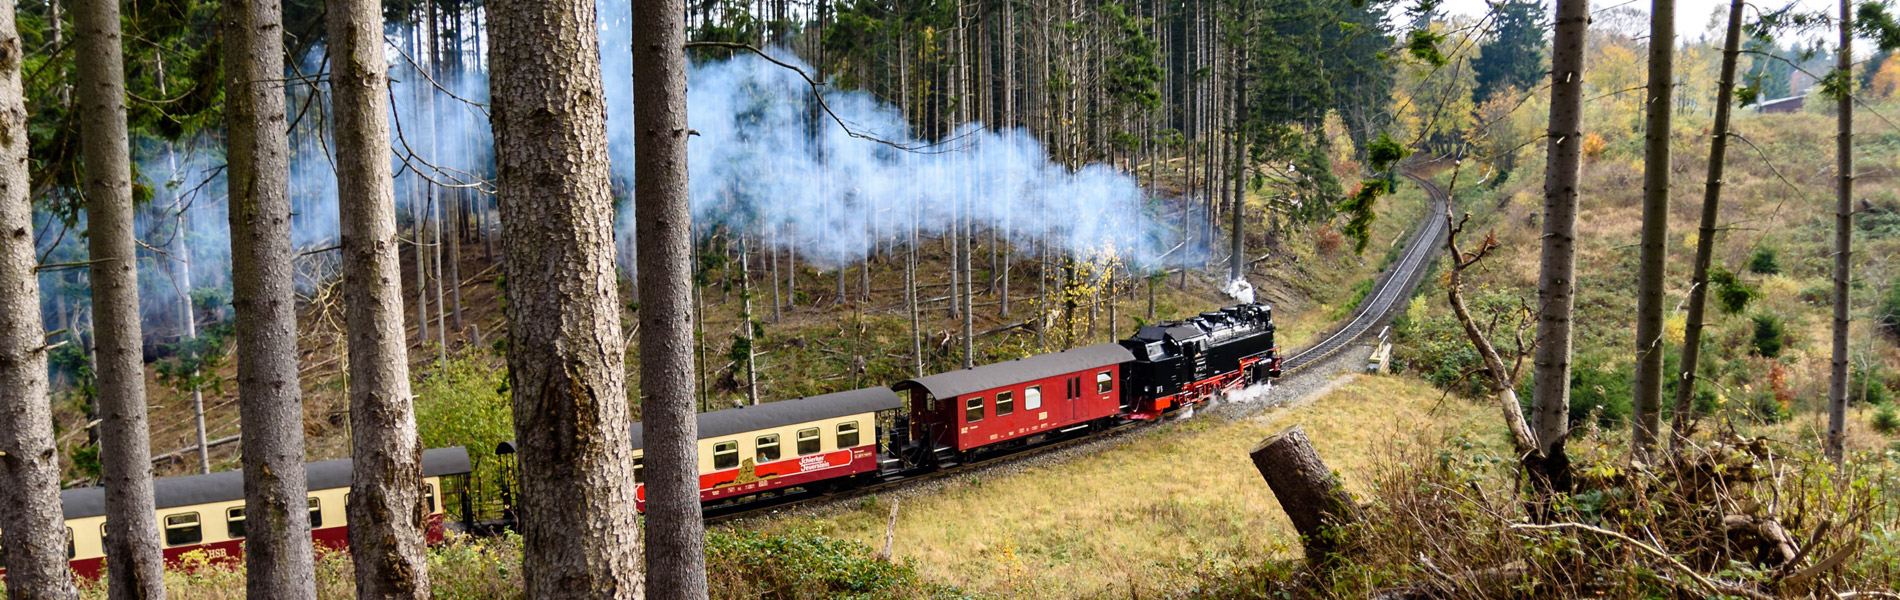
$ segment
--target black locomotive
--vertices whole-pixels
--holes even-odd
[[[1195,404],[1226,392],[1269,381],[1280,375],[1281,361],[1276,345],[1270,306],[1248,303],[1203,313],[1183,321],[1169,321],[1141,327],[1133,337],[1119,342],[1135,356],[1123,369],[1123,401],[1130,419],[1152,419],[1172,407]]]

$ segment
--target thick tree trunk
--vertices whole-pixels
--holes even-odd
[[[1680,450],[1693,424],[1695,388],[1709,281],[1708,271],[1711,263],[1724,173],[1737,66],[1740,53],[1744,7],[1744,0],[1731,0],[1720,68],[1707,171],[1686,320],[1683,347],[1672,421],[1672,449]]]
[[[1674,0],[1653,0],[1650,21],[1651,33],[1648,54],[1643,216],[1636,319],[1636,352],[1632,428],[1632,454],[1643,459],[1656,441],[1660,424],[1662,386],[1664,285],[1669,208],[1671,154],[1670,150],[1674,51]]]
[[[351,492],[348,497],[349,539],[358,599],[429,599],[430,583],[423,532],[426,509],[422,495],[421,442],[416,424],[409,377],[391,166],[386,154],[390,141],[382,4],[376,0],[336,0],[327,10],[342,259],[345,317],[347,326],[351,440],[353,464]]]
[[[690,354],[692,325],[688,302],[691,269],[688,263],[691,221],[687,175],[688,132],[682,0],[649,0],[635,4],[634,22],[652,24],[634,31],[635,125],[638,137],[636,190],[640,265],[640,361],[647,490],[646,518],[649,543],[646,558],[652,600],[700,600],[708,596],[704,557],[704,527],[699,502],[697,427],[691,399],[695,377]]]
[[[222,7],[224,62],[233,299],[236,318],[237,370],[247,530],[245,549],[247,595],[289,600],[315,599],[315,588],[305,465],[302,401],[297,352],[297,328],[293,283],[285,103],[280,81],[284,74],[281,5],[275,0],[230,0]]]
[[[1539,324],[1534,358],[1532,426],[1544,455],[1554,457],[1563,452],[1562,445],[1567,432],[1574,296],[1576,217],[1578,203],[1582,136],[1581,129],[1585,42],[1589,10],[1587,0],[1558,0],[1554,34],[1552,83],[1539,288]],[[1553,472],[1547,481],[1559,481]]]
[[[1852,124],[1853,98],[1850,90],[1843,90],[1837,101],[1837,188],[1835,246],[1833,265],[1833,310],[1831,358],[1828,401],[1829,425],[1825,449],[1828,457],[1839,463],[1844,460],[1845,412],[1848,394],[1848,352],[1853,178]],[[1851,0],[1840,0],[1839,48],[1835,70],[1842,73],[1851,73],[1852,65],[1853,14]]]
[[[509,306],[510,338],[509,367],[518,450],[525,592],[531,598],[639,598],[642,594],[639,523],[635,513],[624,353],[615,270],[604,107],[595,8],[593,0],[499,0],[490,3],[492,113]],[[679,333],[674,355],[656,349],[641,361],[649,370],[656,361],[690,374],[690,320],[683,275],[675,283],[646,280],[681,264],[639,269],[643,294],[665,289],[680,297],[642,303],[643,337],[660,330]],[[684,219],[666,247],[650,247],[655,234],[641,233],[640,260],[657,260],[671,250],[674,263],[685,262]],[[647,391],[667,388],[668,376],[648,372]],[[690,404],[690,378],[680,380],[679,398]],[[662,108],[643,106],[635,113],[644,118],[663,112]],[[655,444],[648,442],[649,464],[658,463]],[[642,210],[644,219],[676,217]],[[665,168],[640,169],[643,183],[648,174]],[[679,50],[678,40],[656,45]],[[649,409],[649,421],[665,412]],[[679,22],[677,15],[654,23]]]
[[[0,566],[6,569],[8,592],[14,600],[77,600],[78,596],[66,558],[66,543],[60,497],[59,452],[56,445],[48,395],[46,339],[42,317],[30,190],[27,135],[0,135],[0,237],[0,388],[8,391],[0,396],[0,532]],[[27,118],[21,71],[24,48],[18,33],[14,0],[0,0],[0,56],[7,58],[0,61],[0,131],[26,132]]]
[[[1331,563],[1335,556],[1350,548],[1350,529],[1359,519],[1359,510],[1351,496],[1323,462],[1300,426],[1295,425],[1263,440],[1249,452],[1250,458],[1267,483],[1300,536],[1309,564],[1319,566]]]
[[[164,599],[163,560],[155,512],[146,401],[136,252],[119,6],[116,0],[84,0],[75,5],[77,93],[83,148],[91,286],[95,325],[97,396],[102,421],[99,426],[107,518],[113,523],[114,534],[105,538],[108,592],[111,599]]]

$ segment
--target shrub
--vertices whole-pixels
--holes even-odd
[[[1773,358],[1779,356],[1787,342],[1787,334],[1785,326],[1781,319],[1777,316],[1765,314],[1758,314],[1753,317],[1754,331],[1751,341],[1752,353],[1758,356]]]
[[[1725,313],[1732,314],[1743,312],[1749,303],[1761,295],[1755,288],[1741,281],[1733,273],[1717,267],[1710,270],[1710,284],[1721,308]]]
[[[1778,251],[1772,247],[1766,246],[1759,246],[1751,256],[1747,268],[1752,273],[1768,275],[1778,274],[1782,271],[1778,259]]]
[[[506,388],[506,370],[496,365],[490,355],[477,349],[471,349],[450,356],[448,361],[434,369],[421,373],[414,387],[416,416],[419,435],[424,447],[466,446],[475,469],[474,484],[483,485],[499,476],[499,462],[493,458],[498,443],[514,438],[511,397]]]
[[[876,558],[868,547],[858,543],[824,536],[813,531],[795,529],[769,535],[750,530],[709,530],[706,542],[707,568],[712,598],[778,598],[786,600],[822,599],[951,598],[964,596],[956,590],[924,581],[909,562],[891,562]]]
[[[1831,284],[1825,281],[1823,281],[1802,288],[1799,293],[1799,297],[1803,302],[1811,304],[1824,306],[1829,304],[1831,300],[1832,288]]]
[[[1633,370],[1629,364],[1618,364],[1610,357],[1598,352],[1578,354],[1574,361],[1571,373],[1569,419],[1574,423],[1582,423],[1595,411],[1601,424],[1608,425],[1620,422],[1630,415],[1633,392]]]
[[[1878,364],[1871,365],[1871,369],[1864,369],[1856,365],[1851,372],[1849,390],[1850,396],[1873,405],[1883,405],[1889,403],[1892,398],[1892,391],[1887,382],[1887,378],[1891,371]]]
[[[1893,435],[1900,430],[1900,413],[1891,406],[1883,406],[1874,413],[1870,423],[1871,427],[1878,432],[1885,435]]]

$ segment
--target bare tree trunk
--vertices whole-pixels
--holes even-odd
[[[1521,455],[1534,454],[1539,446],[1534,433],[1526,422],[1515,390],[1522,358],[1524,353],[1521,327],[1518,331],[1518,353],[1512,366],[1508,367],[1485,332],[1480,329],[1470,314],[1463,296],[1463,273],[1481,261],[1497,247],[1495,237],[1489,234],[1475,252],[1466,253],[1458,245],[1458,238],[1469,218],[1468,214],[1461,220],[1455,220],[1455,205],[1447,204],[1445,217],[1448,232],[1446,244],[1452,259],[1446,285],[1449,303],[1467,338],[1479,354],[1491,391],[1498,396],[1503,419],[1511,435],[1515,450]]]
[[[1230,264],[1229,282],[1244,279],[1245,269],[1244,205],[1246,200],[1244,182],[1246,175],[1244,162],[1236,159],[1232,184]],[[1234,80],[1234,120],[1237,126],[1245,119],[1247,100],[1246,76],[1236,76]],[[1234,154],[1237,158],[1245,155],[1245,135],[1235,135]],[[1247,52],[1241,51],[1241,58],[1236,62],[1237,75],[1244,73],[1249,66]]]
[[[429,274],[424,236],[429,206],[424,202],[425,186],[429,185],[425,178],[415,169],[418,165],[411,164],[412,172],[406,192],[411,220],[410,226],[412,246],[414,254],[416,291],[416,309],[418,328],[417,344],[425,344],[430,338],[429,296],[428,289]],[[412,19],[409,29],[410,57],[419,56],[421,47],[419,19]],[[410,86],[410,95],[415,106],[421,106],[422,85]],[[412,62],[410,68],[414,81],[423,82],[421,66]],[[410,114],[413,118],[421,113],[412,107]],[[412,7],[412,18],[416,7]]]
[[[779,265],[780,241],[777,235],[778,229],[775,225],[773,229],[774,235],[768,251],[771,258],[771,268],[769,276],[772,280],[772,286],[774,303],[773,308],[773,323],[778,324],[782,322],[783,312],[783,298],[781,294],[781,286]]]
[[[1581,125],[1584,76],[1584,49],[1589,12],[1587,0],[1558,0],[1553,47],[1552,84],[1539,289],[1539,324],[1534,364],[1534,399],[1532,425],[1544,457],[1562,464],[1563,441],[1567,433],[1574,296],[1576,217],[1581,160]],[[1546,481],[1561,491],[1568,467],[1545,472]]]
[[[1647,86],[1643,218],[1637,304],[1636,351],[1632,428],[1632,455],[1645,459],[1657,438],[1660,421],[1662,384],[1664,285],[1669,207],[1671,154],[1670,149],[1675,29],[1674,20],[1675,0],[1652,0]]]
[[[760,403],[757,378],[755,337],[754,330],[755,325],[752,310],[749,261],[749,245],[745,233],[739,235],[739,249],[741,272],[741,303],[740,326],[742,338],[747,346],[745,363],[747,404],[756,405]]]
[[[0,396],[0,532],[0,567],[5,567],[9,595],[16,600],[77,600],[78,596],[66,558],[65,529],[61,510],[59,460],[48,398],[47,357],[33,230],[27,135],[0,136],[0,229],[8,233],[0,238],[0,388],[8,391]],[[25,56],[13,0],[0,0],[0,54],[13,59],[0,62],[0,131],[26,132],[27,118],[19,57]]]
[[[358,599],[428,599],[430,584],[423,532],[427,510],[422,495],[421,442],[417,428],[409,380],[401,284],[401,267],[390,163],[385,154],[390,144],[382,4],[376,0],[337,0],[327,10],[337,178],[348,355],[351,443],[353,465],[351,491],[348,496],[349,540]]]
[[[1828,457],[1838,463],[1844,461],[1845,411],[1848,394],[1848,351],[1852,217],[1853,167],[1852,135],[1853,97],[1850,90],[1842,90],[1837,101],[1837,183],[1836,222],[1832,301],[1833,305],[1832,342],[1828,400],[1829,426],[1825,449]],[[1852,65],[1853,12],[1851,0],[1840,0],[1839,45],[1836,73],[1851,73]]]
[[[1683,349],[1675,399],[1675,413],[1672,420],[1672,449],[1680,450],[1693,424],[1695,390],[1709,279],[1708,271],[1711,263],[1722,187],[1736,73],[1743,32],[1742,25],[1744,9],[1744,0],[1731,0],[1717,88],[1717,98],[1712,126],[1707,172],[1685,328]]]
[[[119,6],[117,0],[83,0],[75,5],[77,93],[85,165],[90,273],[95,325],[97,400],[101,414],[101,453],[107,518],[113,523],[114,534],[105,538],[108,592],[111,599],[164,599],[163,560],[155,512],[145,388],[137,262]]]
[[[914,376],[920,377],[924,375],[924,362],[922,352],[921,328],[917,288],[917,249],[918,239],[915,218],[915,206],[914,201],[911,210],[910,242],[906,250],[906,264],[905,281],[907,310],[910,326]]]
[[[229,205],[232,252],[233,306],[236,311],[237,370],[247,529],[245,552],[247,596],[294,600],[315,599],[314,562],[307,499],[301,389],[299,379],[288,188],[285,99],[279,82],[284,74],[281,6],[277,0],[232,0],[223,6]]]
[[[493,97],[492,123],[496,142],[497,188],[502,220],[510,327],[509,372],[518,449],[525,594],[532,598],[641,598],[639,522],[635,513],[624,353],[615,270],[605,120],[595,7],[593,0],[499,0],[489,3]],[[674,262],[639,268],[643,295],[664,289],[677,295],[642,303],[643,337],[657,330],[678,333],[677,345],[652,349],[643,358],[645,391],[666,390],[669,381],[681,384],[678,399],[690,399],[690,379],[652,372],[655,362],[691,374],[685,279],[649,280],[680,266],[688,252],[684,240],[685,217],[656,208],[642,211],[642,219],[675,219],[680,232],[641,233],[640,261],[657,261],[670,256]],[[664,107],[643,105],[636,113],[643,120],[666,113]],[[647,412],[649,433],[655,432],[654,418],[666,418],[665,406]],[[640,171],[642,179],[667,172],[658,164]],[[678,39],[652,44],[680,52]],[[657,467],[656,447],[648,442],[649,462]],[[678,14],[654,23],[679,23]],[[639,82],[639,92],[651,94],[647,82]],[[662,234],[670,244],[652,247]]]
[[[699,501],[697,426],[691,401],[694,376],[690,354],[691,334],[688,289],[691,272],[688,261],[691,220],[687,182],[687,113],[683,16],[684,0],[650,0],[635,4],[634,22],[652,24],[634,30],[635,126],[638,133],[636,189],[640,267],[641,378],[647,490],[646,512],[649,541],[646,558],[652,600],[700,600],[708,596],[704,557],[704,529]]]

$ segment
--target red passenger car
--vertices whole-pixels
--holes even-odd
[[[1134,358],[1128,350],[1116,344],[1100,344],[1052,354],[1040,355],[903,381],[891,387],[910,402],[910,436],[928,447],[930,459],[942,466],[962,462],[978,451],[1033,445],[1047,439],[1108,425],[1124,411],[1121,399],[1121,366]]]

